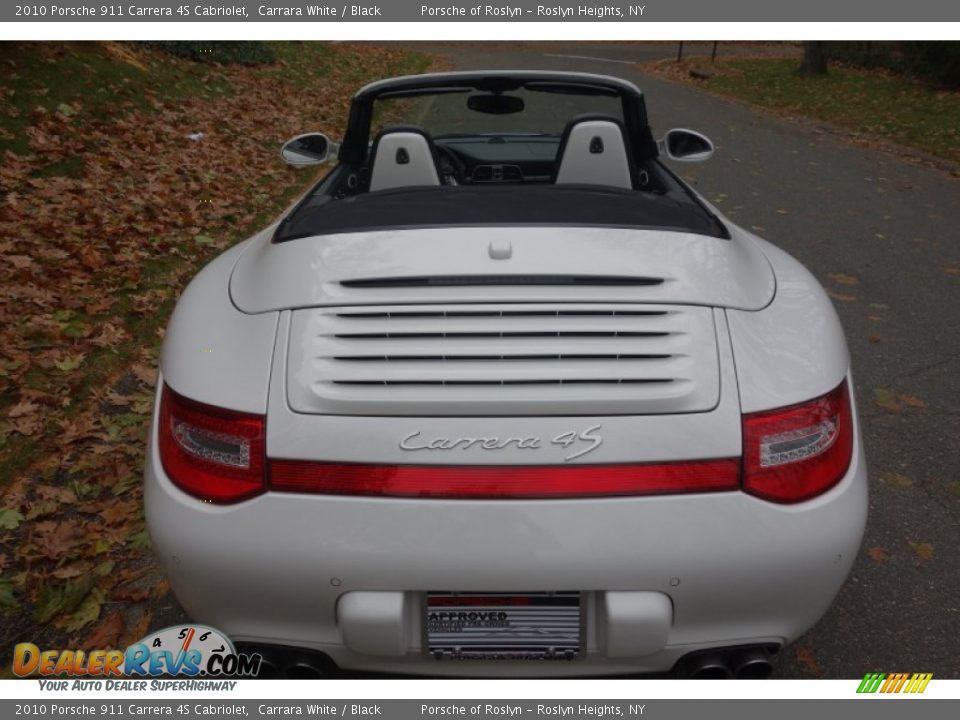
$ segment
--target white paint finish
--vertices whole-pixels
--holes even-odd
[[[767,306],[773,295],[776,282],[767,260],[754,244],[737,235],[731,241],[691,234],[653,230],[576,227],[457,227],[340,234],[273,243],[262,233],[250,245],[237,264],[231,280],[231,295],[238,308],[249,314],[281,309],[337,305],[479,302],[632,302],[677,303],[756,310]],[[516,275],[520,274],[622,276],[664,278],[663,284],[646,286],[458,286],[391,288],[353,288],[340,285],[341,280],[466,274]],[[509,237],[514,255],[508,262],[489,258],[490,241]]]
[[[673,614],[672,603],[668,595],[660,592],[608,591],[602,594],[602,613],[598,624],[603,630],[605,642],[604,653],[608,658],[626,658],[647,656],[662,650],[667,643]]]
[[[408,594],[403,592],[355,591],[346,593],[339,598],[336,609],[337,621],[347,648],[356,653],[384,657],[402,657],[408,650],[410,643],[410,631]]]
[[[627,158],[626,146],[621,128],[614,122],[599,120],[589,120],[578,123],[571,129],[560,161],[556,179],[557,184],[575,183],[604,185],[627,189],[632,188],[631,174]]]
[[[273,364],[266,449],[271,457],[330,461],[412,464],[491,464],[536,465],[562,464],[573,453],[591,445],[581,440],[568,448],[552,440],[572,431],[578,434],[594,427],[603,440],[599,447],[570,461],[589,464],[646,462],[737,457],[741,452],[740,411],[732,352],[721,310],[714,312],[718,336],[717,345],[720,373],[720,395],[715,408],[708,412],[663,415],[579,416],[554,415],[530,417],[516,416],[482,417],[466,413],[462,416],[418,416],[394,417],[294,413],[287,401],[285,388],[291,312],[282,314]],[[449,450],[402,450],[400,442],[417,431],[408,444],[426,444],[437,438],[540,438],[537,448],[520,448],[515,441],[493,451],[476,444]]]
[[[213,405],[243,412],[264,413],[267,405],[267,388],[277,324],[277,313],[250,315],[239,312],[229,299],[228,286],[231,270],[247,244],[243,243],[222,254],[202,270],[185,289],[178,302],[165,333],[160,366],[163,374],[170,386],[180,394]]]
[[[380,137],[377,143],[369,188],[371,192],[401,187],[439,185],[440,181],[432,150],[426,138],[421,134],[409,132],[391,132]]]
[[[845,580],[859,547],[866,518],[867,484],[858,427],[851,467],[843,481],[821,497],[795,506],[777,506],[738,492],[640,498],[531,501],[432,501],[270,494],[233,506],[220,507],[196,501],[176,489],[160,470],[154,429],[146,471],[145,510],[154,546],[180,602],[194,619],[218,627],[235,640],[266,640],[319,649],[345,668],[452,675],[597,674],[625,671],[663,671],[686,652],[717,646],[796,639],[820,618]],[[423,592],[439,587],[481,591],[532,591],[576,587],[595,593],[610,590],[666,593],[672,600],[675,615],[664,650],[629,660],[607,658],[593,641],[586,662],[575,664],[438,664],[412,649],[401,659],[378,659],[348,650],[336,622],[336,605],[343,593],[357,591]],[[414,649],[422,627],[411,625]],[[595,610],[587,614],[591,632],[597,623]],[[342,578],[341,587],[330,586],[329,577]]]
[[[777,291],[773,302],[762,312],[726,311],[734,349],[743,411],[749,413],[798,403],[826,393],[836,387],[847,374],[850,362],[845,339],[839,319],[831,302],[819,283],[804,267],[782,250],[758,238],[753,239],[772,262],[777,276]]]

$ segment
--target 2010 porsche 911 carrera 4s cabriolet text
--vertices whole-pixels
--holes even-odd
[[[469,676],[590,675],[670,671],[699,676],[764,676],[776,651],[818,622],[843,584],[858,550],[866,520],[867,480],[845,341],[833,307],[815,278],[786,253],[731,223],[660,162],[706,160],[714,151],[707,137],[686,129],[653,139],[641,91],[626,81],[604,76],[546,72],[468,72],[405,77],[373,83],[355,94],[342,144],[316,133],[295,137],[281,149],[287,163],[312,166],[336,155],[337,165],[275,224],[216,258],[184,291],[166,331],[146,475],[146,513],[154,545],[180,603],[191,616],[271,655],[322,658],[324,668]]]

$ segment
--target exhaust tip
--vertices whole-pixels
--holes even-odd
[[[688,674],[690,678],[706,680],[713,679],[728,679],[734,676],[723,654],[717,653],[715,654],[711,653],[698,656],[691,659],[689,666]]]
[[[319,667],[305,660],[299,660],[285,667],[284,672],[284,677],[290,679],[317,679],[325,676],[324,671]]]
[[[772,660],[769,652],[763,648],[756,648],[735,653],[732,662],[734,677],[738,679],[767,679],[772,676],[773,669]]]
[[[262,658],[257,675],[257,679],[276,679],[280,677],[279,670],[275,664],[265,658]]]

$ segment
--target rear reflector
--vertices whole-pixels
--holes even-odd
[[[763,499],[780,503],[795,503],[810,499],[825,492],[838,483],[849,467],[853,444],[852,410],[846,380],[830,393],[802,404],[744,416],[744,490]]]
[[[327,463],[280,460],[269,460],[269,489],[276,491],[346,495],[434,498],[514,499],[627,496],[739,490],[740,463],[738,459],[716,460],[659,464],[580,466],[573,467],[511,466],[424,466]]]

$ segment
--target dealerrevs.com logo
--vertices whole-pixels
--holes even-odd
[[[19,677],[37,675],[42,677],[95,678],[183,676],[189,677],[244,676],[257,676],[261,661],[261,655],[238,654],[230,640],[218,630],[200,625],[186,625],[166,628],[146,637],[123,650],[115,649],[99,649],[86,652],[82,650],[42,650],[32,643],[22,643],[15,646],[12,672]]]

